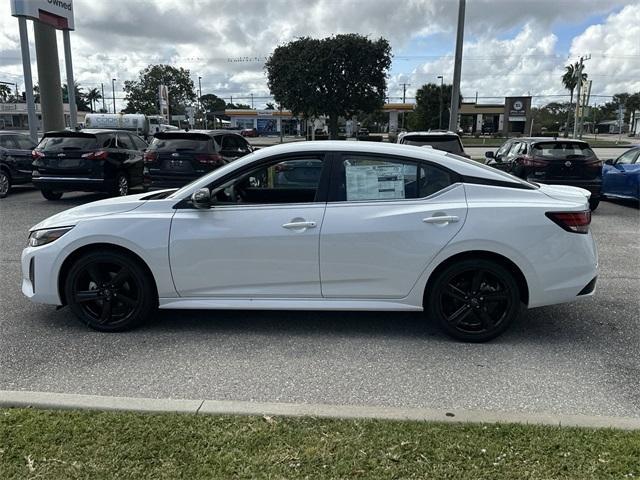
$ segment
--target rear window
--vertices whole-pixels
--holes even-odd
[[[551,159],[561,159],[583,157],[594,157],[595,155],[593,151],[585,144],[581,143],[577,143],[557,141],[533,144],[532,154],[537,157],[541,157]]]
[[[188,138],[170,138],[164,139],[158,138],[154,138],[148,149],[150,150],[163,151],[171,151],[175,152],[180,151],[186,151],[203,153],[209,152],[209,147],[210,143],[209,140]]]
[[[97,146],[97,138],[94,136],[89,137],[89,136],[62,136],[58,137],[47,137],[43,138],[38,146],[38,150],[51,151],[76,150],[84,150],[95,149]]]
[[[456,137],[449,136],[423,135],[415,135],[413,136],[410,135],[403,137],[402,142],[404,144],[416,146],[420,146],[429,145],[436,149],[456,154],[461,154],[463,151],[459,139]]]

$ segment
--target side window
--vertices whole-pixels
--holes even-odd
[[[423,198],[451,185],[452,181],[450,174],[445,170],[429,164],[394,158],[388,159],[358,155],[343,155],[342,167],[336,201],[366,201],[397,200]]]
[[[136,135],[131,135],[131,139],[132,139],[134,144],[134,148],[138,150],[145,150],[148,146],[141,138]]]
[[[10,149],[14,149],[17,147],[16,146],[12,139],[10,135],[0,135],[0,147]]]
[[[127,133],[118,133],[117,138],[118,136],[118,148],[122,149],[133,150],[135,149],[131,140],[131,139]]]
[[[218,203],[227,204],[271,204],[294,203],[309,203],[318,201],[319,186],[324,163],[323,159],[319,157],[305,157],[299,158],[294,157],[284,160],[280,159],[245,172],[221,185],[214,187],[213,193]]]
[[[619,157],[616,161],[615,163],[618,164],[630,164],[632,163],[634,158],[637,153],[635,150],[631,150],[627,152],[626,152]]]
[[[495,156],[497,157],[501,156],[505,156],[511,147],[512,146],[512,142],[507,142],[501,146],[496,152]]]

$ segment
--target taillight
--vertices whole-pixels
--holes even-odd
[[[523,165],[529,167],[545,167],[549,165],[549,161],[533,157],[528,156],[524,156],[522,160]]]
[[[202,164],[213,165],[224,165],[224,160],[220,155],[216,154],[195,154],[195,160]]]
[[[103,160],[107,159],[108,155],[108,151],[99,150],[98,151],[85,153],[81,157],[85,159],[94,160]]]
[[[585,211],[575,212],[546,212],[546,216],[562,228],[567,231],[575,233],[580,233],[584,234],[588,233],[591,220],[591,212],[588,210]]]
[[[156,161],[158,157],[158,156],[157,152],[149,151],[148,151],[143,154],[143,159],[144,163],[152,163]]]
[[[32,150],[32,158],[35,160],[39,159],[44,157],[45,155],[42,151],[34,150]]]
[[[596,158],[597,159],[593,159],[585,161],[585,166],[586,168],[595,170],[599,171],[601,170],[603,165],[602,161]]]

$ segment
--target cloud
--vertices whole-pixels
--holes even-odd
[[[457,13],[457,0],[347,0],[112,0],[100,2],[93,0],[75,0],[76,31],[71,34],[76,81],[89,88],[110,84],[111,78],[116,78],[116,96],[120,97],[124,80],[134,79],[141,69],[152,63],[168,63],[190,69],[195,81],[201,76],[204,93],[212,92],[225,97],[268,96],[263,59],[278,45],[301,36],[321,37],[341,33],[356,32],[374,37],[384,36],[397,53],[416,39],[421,41],[435,34],[451,42],[452,50]],[[494,95],[553,92],[562,91],[557,76],[567,57],[556,52],[558,39],[552,32],[554,26],[567,23],[579,24],[592,16],[608,13],[630,1],[618,0],[469,0],[467,4],[463,90],[466,96],[474,95],[476,90],[485,95]],[[0,2],[0,79],[22,82],[17,22],[9,13],[9,2]],[[413,86],[434,79],[437,74],[452,78],[452,58],[444,57],[425,63],[413,71],[390,79],[391,95],[401,94],[397,85],[408,77]],[[621,46],[632,42],[630,21],[618,32],[608,32],[616,26],[608,26],[611,19],[636,10],[626,7],[600,27],[609,33],[599,35],[588,29],[574,41],[576,51],[589,48],[588,38],[594,37],[593,43],[604,42],[612,35]],[[617,62],[612,62],[603,68],[616,68]],[[64,82],[64,66],[61,62],[62,77]]]

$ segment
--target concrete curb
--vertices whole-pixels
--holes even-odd
[[[120,397],[22,391],[0,391],[0,408],[19,407],[23,408],[78,409],[113,411],[164,412],[228,415],[233,414],[246,415],[305,416],[330,418],[432,421],[454,423],[466,422],[475,423],[509,423],[566,426],[575,426],[595,428],[616,428],[628,430],[640,429],[640,418],[622,417],[525,413],[453,409],[449,410],[439,409],[317,404],[299,404],[211,400],[157,399],[150,398]]]

